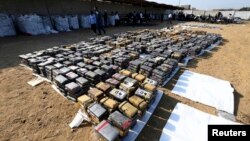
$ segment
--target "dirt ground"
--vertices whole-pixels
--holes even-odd
[[[78,109],[76,105],[70,101],[65,99],[54,91],[48,83],[44,83],[36,87],[29,86],[27,82],[33,78],[31,71],[19,66],[17,56],[20,54],[48,48],[56,45],[73,43],[83,40],[87,40],[93,33],[89,30],[81,30],[68,33],[61,33],[57,35],[39,36],[22,36],[3,38],[0,39],[0,93],[1,97],[0,102],[0,140],[6,141],[11,140],[80,140],[92,141],[96,139],[93,133],[92,125],[84,124],[77,129],[71,130],[68,125],[70,123]],[[220,33],[226,41],[218,48],[214,49],[211,53],[207,53],[203,56],[196,59],[192,60],[186,69],[200,73],[210,75],[222,79],[230,81],[235,89],[235,112],[237,121],[246,124],[250,124],[250,82],[250,61],[248,58],[250,54],[250,23],[238,25],[213,25],[220,26],[223,30],[207,29],[199,29],[215,33]],[[162,89],[165,93],[159,105],[147,125],[139,136],[137,140],[146,140],[155,141],[159,139],[161,134],[162,129],[166,123],[173,109],[178,102],[184,103],[201,110],[212,114],[216,114],[215,109],[171,94],[171,89],[184,69],[182,69],[167,86]],[[110,35],[114,33],[130,30],[149,28],[163,28],[165,24],[151,27],[132,27],[108,28],[107,30]]]

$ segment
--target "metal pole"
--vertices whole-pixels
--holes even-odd
[[[181,0],[179,0],[179,5],[180,7]]]

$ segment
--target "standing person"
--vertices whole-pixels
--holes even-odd
[[[140,12],[140,24],[142,24],[144,19],[144,16],[142,12]]]
[[[161,22],[163,22],[164,16],[163,12],[161,15]]]
[[[137,18],[135,10],[133,13],[133,26],[135,26],[137,21]]]
[[[104,24],[106,28],[108,24],[108,14],[106,9],[104,12],[104,16],[103,14],[104,18]]]
[[[116,10],[115,15],[115,24],[117,27],[120,23],[120,18],[118,12]]]
[[[101,12],[96,8],[95,10],[96,20],[96,24],[98,31],[98,35],[102,35],[101,32],[102,30],[105,35],[106,32],[103,25],[103,17]]]
[[[169,24],[172,24],[172,15],[171,12],[168,16]]]
[[[96,15],[92,12],[94,11],[91,11],[89,17],[90,22],[91,26],[91,28],[94,32],[96,35]]]

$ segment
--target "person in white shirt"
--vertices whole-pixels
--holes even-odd
[[[89,16],[91,27],[91,28],[94,32],[96,35],[96,16],[93,12],[92,10]]]
[[[120,18],[118,12],[115,12],[115,26],[118,26],[120,23]]]
[[[171,12],[168,16],[169,25],[170,24],[172,24],[172,16]]]

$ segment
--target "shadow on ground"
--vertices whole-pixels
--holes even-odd
[[[225,44],[229,42],[227,39],[223,39],[223,43],[222,41],[218,47],[213,48],[211,51],[205,51],[203,55],[202,53],[202,55],[191,60],[189,62],[187,66],[187,68],[196,68],[198,64],[198,62],[202,60],[203,59],[208,59],[212,57],[214,55],[212,54],[220,50],[220,47],[219,46],[224,46]]]
[[[179,101],[173,98],[168,96],[165,93],[162,98],[160,102],[155,111],[151,117],[149,121],[144,128],[136,140],[139,141],[157,141],[159,140],[163,129],[167,121],[170,116],[172,111],[176,105]]]

